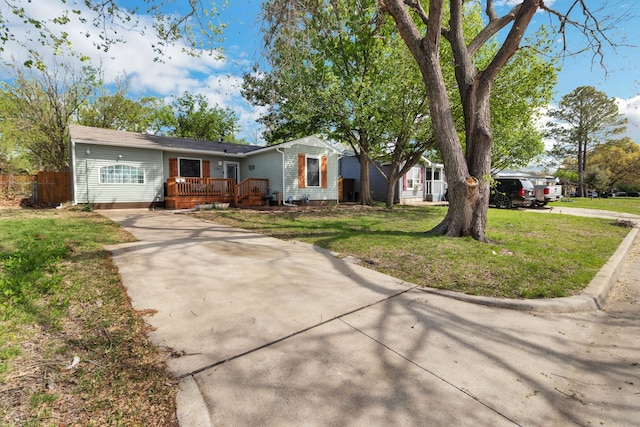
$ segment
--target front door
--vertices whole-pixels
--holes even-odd
[[[236,183],[236,184],[240,181],[239,170],[239,163],[233,162],[225,162],[225,178],[228,178],[235,179]]]

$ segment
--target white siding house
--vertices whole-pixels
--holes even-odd
[[[297,202],[305,201],[318,203],[337,202],[338,198],[338,160],[340,155],[339,151],[323,140],[314,136],[307,137],[263,148],[248,154],[245,164],[247,176],[269,179],[271,194],[279,192],[283,200]]]
[[[338,199],[337,177],[339,152],[319,138],[312,136],[272,146],[245,145],[165,137],[74,125],[70,125],[70,158],[72,181],[73,201],[77,204],[91,204],[101,208],[164,206],[168,180],[177,177],[189,177],[204,179],[224,178],[233,179],[238,183],[249,178],[268,180],[268,189],[271,196],[280,193],[281,200],[291,200],[300,203],[335,203]]]

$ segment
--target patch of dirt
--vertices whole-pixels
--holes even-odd
[[[178,426],[175,410],[175,395],[177,391],[177,380],[167,377],[164,357],[148,344],[144,328],[137,328],[133,333],[122,330],[135,325],[117,324],[111,327],[86,329],[86,321],[81,314],[82,308],[76,307],[70,311],[78,316],[71,316],[62,326],[62,330],[55,331],[37,327],[24,341],[12,344],[20,349],[20,356],[11,362],[11,370],[5,377],[0,388],[0,424],[11,426],[34,425],[77,426],[101,425]]]
[[[20,208],[22,203],[23,203],[23,199],[18,198],[14,197],[0,197],[0,209],[18,209]]]

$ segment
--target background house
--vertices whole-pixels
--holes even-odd
[[[423,156],[421,161],[410,170],[398,181],[395,193],[395,199],[394,203],[405,204],[422,201],[444,201],[447,187],[444,172],[444,165],[432,162]],[[357,201],[360,190],[360,164],[352,152],[346,150],[340,160],[339,172],[344,184],[345,188],[353,184],[353,201]],[[388,186],[388,182],[375,166],[370,166],[370,187],[373,199],[377,201],[386,201]],[[380,166],[387,172],[390,168],[390,164],[385,163]],[[350,201],[350,192],[345,190],[344,194],[345,200]]]
[[[314,136],[307,137],[268,147],[176,138],[74,125],[70,125],[70,159],[73,200],[74,204],[90,203],[99,208],[159,207],[178,208],[190,207],[218,195],[230,199],[229,191],[238,191],[237,186],[255,179],[248,190],[260,195],[249,203],[266,203],[279,200],[314,204],[335,203],[338,199],[338,152],[324,141]],[[167,195],[175,189],[179,189],[178,194]]]

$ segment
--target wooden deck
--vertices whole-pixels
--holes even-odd
[[[248,178],[236,185],[235,179],[209,178],[190,178],[172,177],[167,180],[167,186],[165,198],[165,209],[188,209],[193,208],[200,204],[217,203],[228,203],[232,206],[237,207],[266,205],[268,194],[268,179]]]

